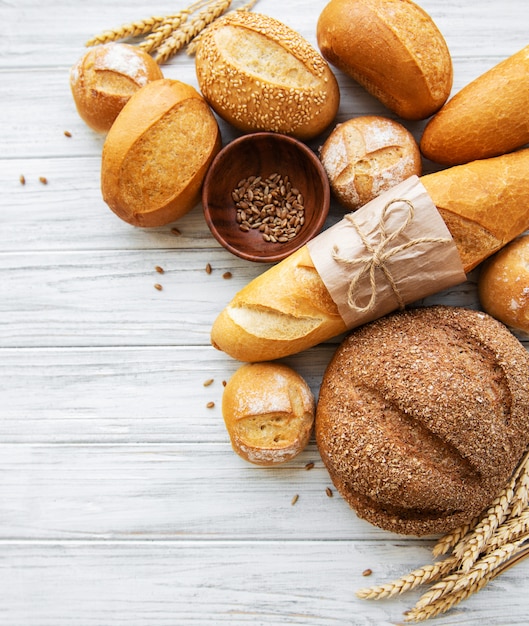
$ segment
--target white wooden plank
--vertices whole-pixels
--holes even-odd
[[[418,589],[391,600],[373,602],[357,599],[354,591],[369,584],[384,583],[430,561],[429,547],[403,545],[396,541],[378,542],[322,541],[250,542],[242,541],[141,542],[137,541],[99,543],[78,541],[48,542],[1,542],[0,577],[4,591],[0,596],[0,615],[8,626],[90,626],[101,624],[151,626],[209,626],[213,624],[275,626],[287,624],[305,626],[386,626],[402,624],[405,611],[411,608],[420,595]],[[513,590],[524,584],[529,573],[529,561],[507,572],[447,614],[427,623],[437,626],[525,626],[527,622],[526,598]],[[361,573],[369,567],[374,574],[367,579]]]

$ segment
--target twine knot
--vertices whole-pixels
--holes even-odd
[[[448,239],[423,237],[409,240],[399,245],[391,247],[390,244],[403,233],[414,218],[415,210],[413,203],[409,200],[404,198],[393,199],[387,203],[381,213],[378,229],[380,236],[378,243],[371,244],[354,219],[353,215],[349,214],[345,216],[358,235],[368,253],[364,256],[353,258],[347,258],[340,255],[338,247],[334,245],[332,255],[335,261],[346,265],[352,268],[358,268],[351,280],[348,287],[347,300],[349,307],[358,313],[364,313],[372,310],[375,305],[377,294],[377,270],[381,271],[391,288],[396,298],[400,310],[405,307],[405,303],[394,278],[388,268],[388,261],[394,256],[420,243],[445,243],[451,241]],[[399,227],[388,234],[387,221],[392,206],[399,203],[404,203],[407,207],[405,217]],[[366,306],[360,306],[357,300],[356,287],[365,275],[369,275],[370,291],[370,298]]]

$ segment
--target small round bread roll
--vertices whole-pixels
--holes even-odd
[[[320,158],[328,176],[332,190],[340,203],[349,210],[355,210],[366,203],[412,175],[420,175],[422,171],[421,155],[417,144],[413,136],[404,126],[388,118],[377,116],[361,116],[339,124],[333,131],[320,149]]]
[[[316,136],[329,126],[337,113],[339,102],[339,88],[335,77],[325,60],[302,36],[276,19],[261,14],[245,11],[234,11],[216,20],[201,36],[196,54],[196,73],[201,92],[220,117],[243,132],[268,131],[284,133],[305,140]]]
[[[101,185],[103,198],[110,208],[122,219],[132,225],[142,227],[162,226],[180,218],[198,204],[202,185],[209,166],[221,147],[221,135],[215,116],[202,96],[191,86],[173,79],[161,79],[149,83],[133,95],[114,122],[106,137],[102,150]]]
[[[529,335],[529,235],[524,235],[515,240],[484,262],[478,281],[479,296],[482,306],[488,313],[514,330]]]
[[[72,68],[70,72],[70,87],[79,114],[89,127],[98,132],[107,132],[122,109],[133,94],[150,81],[164,78],[161,69],[151,56],[138,47],[118,42],[112,42],[94,47],[87,51]]]
[[[486,313],[457,307],[438,306],[419,308],[393,314],[361,327],[342,342],[327,369],[321,386],[316,417],[316,439],[322,458],[337,489],[360,517],[384,529],[403,534],[420,535],[443,533],[469,522],[489,506],[508,482],[529,444],[529,353],[506,327]]]
[[[314,420],[315,402],[312,392],[303,378],[288,366],[273,362],[262,362],[242,365],[229,380],[224,390],[222,402],[222,411],[233,449],[245,460],[258,465],[269,466],[285,462],[293,458],[303,450],[309,441]]]

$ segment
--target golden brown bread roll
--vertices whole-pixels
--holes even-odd
[[[273,465],[285,462],[293,458],[305,448],[312,432],[315,409],[315,402],[312,392],[303,378],[288,366],[278,363],[256,363],[241,366],[229,380],[224,390],[222,402],[222,411],[233,449],[244,459],[258,465]]]
[[[272,360],[302,351],[346,331],[346,326],[313,263],[307,248],[303,248],[257,277],[236,294],[215,320],[210,333],[213,346],[242,361]],[[527,173],[529,169],[529,149],[519,152],[462,165],[422,177],[421,180],[452,234],[466,272],[529,228],[529,188],[527,184]]]
[[[242,131],[272,131],[292,135],[300,139],[309,139],[321,133],[334,120],[339,104],[339,89],[335,78],[327,63],[315,49],[295,31],[273,18],[253,12],[235,11],[215,21],[201,36],[196,54],[196,72],[201,92],[218,115]]]
[[[317,25],[317,41],[323,56],[332,64],[354,79],[388,108],[404,119],[414,120],[427,118],[439,109],[447,99],[452,87],[453,74],[451,57],[443,36],[430,16],[421,8],[409,0],[331,0],[321,13]]]
[[[79,115],[96,132],[107,132],[110,128],[121,110],[133,94],[150,81],[164,78],[161,69],[151,56],[138,47],[118,42],[112,42],[89,49],[70,70],[70,87]]]
[[[192,86],[169,78],[150,82],[134,95],[124,107],[108,133],[103,148],[101,175],[101,184],[103,199],[120,218],[133,225],[144,227],[162,226],[181,217],[195,206],[199,201],[202,184],[209,166],[221,146],[221,137],[217,122],[210,108],[200,94]]]
[[[485,509],[506,485],[529,443],[529,387],[527,383],[529,353],[505,327],[485,313],[450,307],[430,307],[393,314],[356,330],[340,345],[326,371],[320,391],[316,417],[316,439],[323,460],[336,487],[360,517],[384,529],[403,534],[423,535],[446,532],[471,520]]]
[[[320,149],[320,158],[327,173],[332,190],[341,204],[349,210],[355,210],[410,176],[421,174],[422,168],[420,151],[412,134],[398,122],[381,116],[360,116],[348,120],[336,126]]]
[[[504,154],[529,143],[529,45],[500,63],[467,85],[445,104],[441,109],[428,123],[420,141],[420,148],[425,157],[433,161],[447,165],[453,165]]]
[[[525,235],[516,239],[486,261],[481,268],[478,283],[479,298],[485,311],[512,329],[529,335],[529,235]]]

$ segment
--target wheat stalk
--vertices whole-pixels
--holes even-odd
[[[88,47],[106,43],[113,41],[117,41],[129,37],[135,37],[143,35],[150,32],[161,24],[166,18],[157,16],[153,16],[142,20],[127,23],[115,29],[107,30],[95,36],[84,44]]]
[[[184,24],[192,11],[186,9],[182,11],[178,15],[166,18],[163,22],[153,29],[143,41],[139,43],[139,47],[148,53],[149,53],[157,49],[173,32]]]
[[[508,517],[518,517],[527,506],[529,501],[529,453],[527,453],[518,469],[517,476],[517,482],[515,491],[511,503],[511,510]]]
[[[384,585],[374,586],[360,589],[356,591],[356,595],[360,598],[373,600],[377,599],[390,598],[403,593],[424,584],[434,581],[448,573],[459,563],[458,558],[451,556],[432,565],[426,565],[416,569],[404,576]]]
[[[476,526],[480,519],[477,515],[470,523],[462,525],[441,537],[435,545],[432,551],[435,557],[445,554],[452,548],[458,544],[467,534],[471,530]]]
[[[162,64],[184,47],[206,27],[226,11],[231,6],[231,0],[217,0],[206,5],[206,8],[199,12],[197,16],[183,26],[166,39],[158,49],[155,59],[159,64]]]

